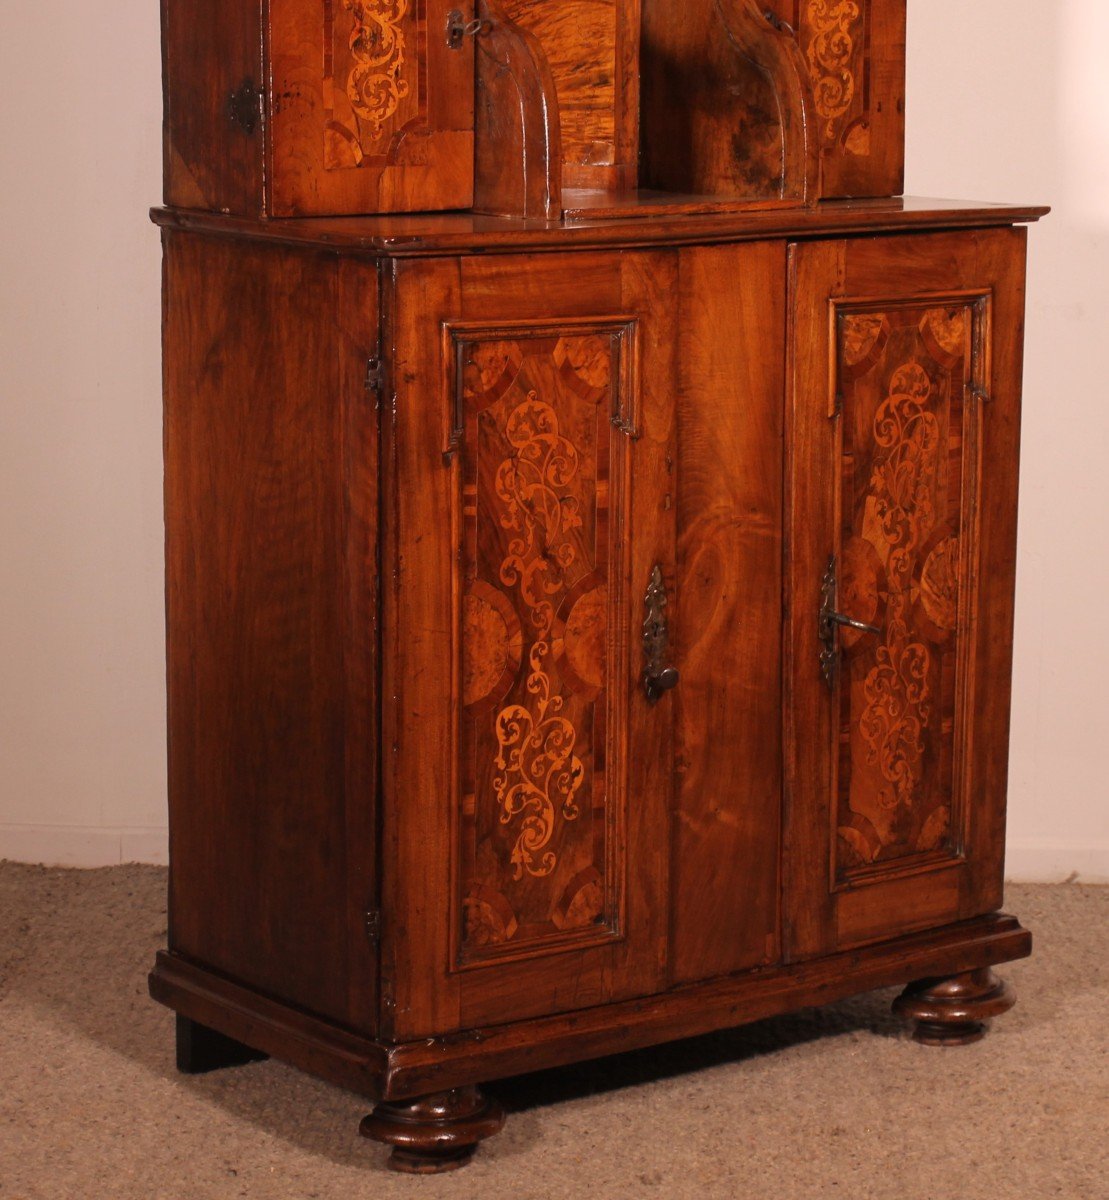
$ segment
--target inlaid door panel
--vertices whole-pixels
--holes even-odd
[[[473,203],[473,37],[448,38],[448,21],[452,12],[472,16],[472,5],[447,0],[269,0],[270,87],[267,156],[269,183],[268,211],[275,216],[349,214],[467,208]]]
[[[828,602],[882,629],[876,633],[840,627],[840,662],[828,661],[831,685],[838,686],[840,756],[836,805],[836,884],[894,867],[958,857],[962,850],[966,798],[961,760],[967,729],[955,710],[972,683],[966,652],[970,589],[965,585],[977,567],[973,500],[978,480],[974,341],[986,316],[986,299],[942,297],[866,306],[837,305],[841,462],[838,557],[828,560]]]
[[[787,838],[790,953],[796,957],[987,911],[1000,903],[1009,670],[1023,273],[1023,234],[1005,232],[818,244],[792,249],[792,301],[797,317],[791,349],[790,522],[792,536],[788,738],[791,772]]]
[[[619,786],[627,751],[627,696],[609,685],[629,671],[628,602],[629,542],[615,535],[627,526],[632,440],[618,425],[635,426],[633,359],[636,321],[502,325],[447,325],[447,359],[453,363],[462,490],[461,737],[461,921],[456,920],[456,962],[472,964],[570,944],[597,943],[618,933],[618,880],[609,863],[614,851],[609,785]]]
[[[397,839],[396,872],[387,882],[401,926],[385,930],[387,1020],[397,1038],[489,1024],[649,993],[661,986],[666,964],[668,847],[674,705],[671,695],[647,697],[643,630],[650,610],[665,620],[675,586],[674,343],[666,335],[666,297],[676,284],[676,255],[660,252],[402,264],[392,311],[397,352],[394,463],[398,571],[388,627],[396,636],[385,655],[398,699],[387,739],[396,747],[385,836]]]

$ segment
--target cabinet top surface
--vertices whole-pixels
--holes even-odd
[[[467,212],[394,216],[257,220],[177,208],[154,208],[151,214],[155,224],[167,228],[393,257],[562,250],[578,248],[613,248],[826,236],[990,226],[1037,221],[1051,210],[1047,207],[909,197],[886,199],[828,201],[811,208],[787,208],[724,212],[697,211],[697,201],[690,199],[690,212],[651,215],[649,199],[642,204],[643,215],[613,219],[583,219],[563,222],[482,216]]]

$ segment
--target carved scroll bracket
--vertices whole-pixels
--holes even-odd
[[[562,216],[562,144],[560,115],[554,79],[543,48],[535,36],[509,19],[498,0],[477,0],[476,13],[481,25],[477,45],[477,74],[475,212],[553,220]]]
[[[694,6],[686,0],[644,0],[642,69],[643,185],[654,189],[734,200],[737,207],[814,204],[820,199],[821,160],[817,113],[808,66],[793,30],[756,0],[715,0]]]

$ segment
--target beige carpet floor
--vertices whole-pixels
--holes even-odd
[[[165,936],[164,871],[138,866],[82,873],[4,864],[0,866],[0,1200],[279,1198],[497,1198],[600,1200],[691,1198],[952,1200],[969,1195],[996,1200],[1105,1200],[1109,1195],[1109,1064],[1106,1051],[1109,888],[1012,886],[1006,903],[1037,934],[1035,957],[1006,969],[1021,999],[984,1042],[959,1050],[929,1050],[913,1043],[888,1013],[889,991],[664,1048],[500,1083],[493,1089],[511,1111],[507,1127],[464,1172],[433,1178],[400,1177],[384,1170],[385,1151],[356,1136],[365,1102],[272,1061],[188,1079],[173,1070],[172,1015],[146,998],[145,973]]]

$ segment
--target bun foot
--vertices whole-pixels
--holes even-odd
[[[394,1147],[387,1166],[398,1172],[414,1174],[433,1174],[456,1170],[468,1164],[480,1142],[500,1131],[505,1119],[503,1111],[497,1103],[484,1096],[477,1087],[465,1087],[404,1101],[380,1103],[361,1123],[360,1133],[364,1136]]]
[[[1015,996],[1011,988],[987,967],[945,979],[925,979],[909,985],[893,1004],[894,1014],[915,1022],[914,1039],[920,1043],[932,1046],[955,1046],[971,1044],[984,1037],[988,1021],[1014,1007]]]

